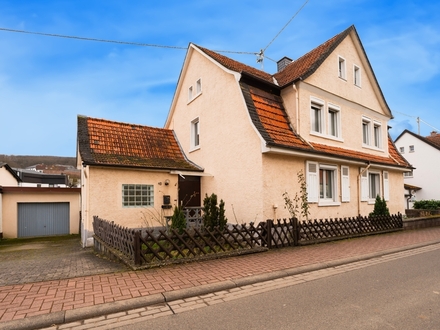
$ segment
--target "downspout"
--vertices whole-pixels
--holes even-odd
[[[371,164],[369,162],[367,166],[364,170],[362,170],[358,176],[358,215],[360,215],[361,201],[362,194],[361,187],[361,178],[364,173],[370,168]]]
[[[296,83],[293,83],[293,90],[295,91],[296,107],[296,132],[301,136],[300,130],[299,109],[299,92],[296,86]]]

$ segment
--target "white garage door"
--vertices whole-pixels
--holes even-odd
[[[64,235],[69,234],[69,225],[70,221],[69,216],[70,213],[69,208],[70,208],[69,203],[18,203],[18,237],[28,237],[45,236]]]

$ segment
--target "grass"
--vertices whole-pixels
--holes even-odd
[[[39,242],[60,242],[64,241],[68,239],[80,239],[80,235],[79,234],[76,234],[72,235],[62,235],[58,236],[42,237],[19,238],[5,238],[0,240],[0,246],[18,245]]]

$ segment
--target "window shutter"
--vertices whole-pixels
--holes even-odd
[[[308,202],[313,203],[317,203],[318,201],[318,186],[319,188],[318,179],[318,169],[319,171],[318,163],[314,162],[307,162],[306,167],[307,165],[307,186]]]
[[[350,190],[349,171],[349,167],[347,166],[341,166],[341,186],[342,202],[349,202],[350,200]]]
[[[368,176],[368,171],[365,170],[365,168],[361,168],[361,172],[364,171],[361,176],[361,201],[368,201],[369,195]]]
[[[389,201],[389,177],[388,179],[389,173],[386,171],[384,171],[383,174],[383,184],[384,192],[383,190],[384,196],[385,201]]]

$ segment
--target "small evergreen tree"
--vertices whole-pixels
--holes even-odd
[[[369,216],[383,216],[390,215],[389,210],[387,206],[387,204],[384,198],[382,198],[378,195],[377,194],[374,206],[373,212],[370,213]]]
[[[171,220],[171,227],[172,229],[176,229],[179,233],[179,234],[183,233],[183,231],[186,227],[186,220],[183,212],[181,208],[175,205],[174,210]]]
[[[227,222],[227,218],[225,216],[225,210],[224,206],[225,204],[223,200],[220,200],[219,206],[217,205],[218,201],[217,197],[214,193],[209,196],[206,193],[203,203],[203,213],[204,211],[203,219],[205,228],[212,229],[217,226],[221,229],[223,229]]]

